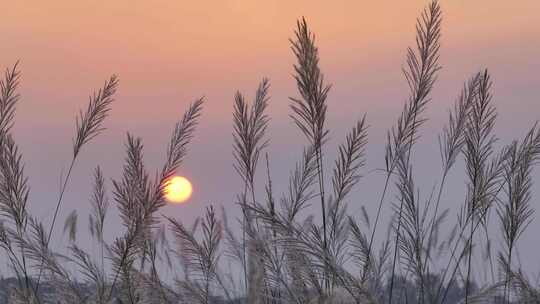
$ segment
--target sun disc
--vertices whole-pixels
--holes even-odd
[[[180,176],[175,176],[170,179],[167,183],[165,189],[165,197],[169,202],[177,204],[185,203],[191,196],[193,190],[190,181],[184,177]]]

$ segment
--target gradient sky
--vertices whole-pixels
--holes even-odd
[[[207,101],[203,117],[185,164],[178,173],[192,179],[195,193],[190,204],[166,207],[162,213],[190,222],[209,203],[220,204],[234,209],[234,198],[242,183],[232,169],[231,112],[234,93],[238,89],[251,98],[260,79],[265,76],[271,79],[270,125],[272,177],[278,192],[284,192],[289,170],[300,155],[304,140],[288,117],[288,96],[296,96],[291,67],[294,61],[287,41],[293,34],[296,19],[304,15],[316,35],[325,77],[333,86],[329,99],[328,124],[332,130],[326,159],[333,160],[335,147],[356,120],[366,112],[370,128],[367,174],[351,197],[350,208],[354,212],[362,205],[375,211],[383,176],[372,170],[383,167],[383,150],[386,130],[393,125],[406,98],[407,87],[401,72],[406,48],[414,42],[414,21],[427,1],[344,1],[249,1],[245,0],[199,1],[4,1],[0,21],[0,67],[7,68],[20,59],[22,72],[21,95],[14,132],[15,138],[23,152],[31,186],[30,205],[33,213],[48,224],[51,220],[62,174],[69,164],[75,114],[87,104],[89,94],[114,73],[120,76],[120,87],[105,133],[84,149],[65,198],[61,219],[74,209],[79,210],[81,237],[85,235],[93,168],[99,164],[108,178],[118,178],[124,156],[123,145],[128,131],[144,138],[147,165],[154,170],[161,164],[169,134],[189,102],[203,95]],[[431,119],[425,126],[414,159],[418,184],[425,199],[439,175],[440,161],[436,136],[446,120],[447,110],[454,101],[464,81],[481,68],[488,67],[493,75],[495,101],[499,111],[497,130],[502,143],[523,135],[540,116],[540,78],[537,73],[540,67],[540,2],[536,0],[511,1],[487,0],[469,1],[441,1],[444,15],[441,61],[443,67],[427,114]],[[463,167],[458,166],[451,178],[443,204],[449,208],[463,203]],[[521,243],[524,248],[521,252],[523,259],[539,269],[537,238],[531,231],[540,228],[540,219],[535,221]],[[111,214],[109,228],[118,232],[118,218]],[[62,238],[57,234],[53,244],[61,244]],[[535,195],[534,207],[540,207]]]

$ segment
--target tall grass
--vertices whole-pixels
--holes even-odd
[[[16,284],[9,292],[9,303],[259,303],[263,304],[316,303],[431,303],[540,303],[540,286],[535,286],[518,262],[519,239],[533,219],[534,211],[532,204],[533,169],[540,157],[540,131],[536,124],[520,139],[500,147],[494,130],[497,114],[493,101],[492,82],[488,70],[479,71],[465,81],[439,137],[441,164],[440,180],[429,194],[415,182],[414,145],[420,137],[440,69],[439,56],[443,13],[437,0],[430,2],[417,20],[415,46],[407,49],[404,74],[409,87],[402,112],[388,132],[385,148],[384,178],[373,219],[364,206],[358,215],[347,210],[353,188],[365,177],[368,118],[363,114],[336,148],[328,146],[329,127],[325,120],[332,93],[319,64],[320,54],[314,35],[304,18],[299,20],[290,43],[295,62],[292,74],[299,93],[290,99],[291,118],[306,141],[298,162],[291,170],[286,191],[279,193],[274,187],[271,157],[266,150],[269,140],[266,131],[270,122],[267,110],[270,100],[270,80],[262,79],[251,104],[240,91],[234,97],[232,120],[234,167],[244,185],[237,193],[236,204],[242,213],[239,230],[231,225],[224,208],[207,207],[205,214],[189,227],[177,219],[162,216],[159,211],[165,205],[164,188],[185,159],[202,111],[203,99],[196,99],[174,126],[161,168],[152,175],[144,163],[144,146],[141,138],[127,133],[125,146],[126,154],[121,176],[110,184],[98,165],[94,172],[93,191],[90,195],[89,233],[99,253],[95,256],[85,251],[77,239],[79,215],[74,211],[65,219],[64,230],[70,237],[64,249],[53,249],[49,246],[75,164],[85,145],[102,133],[118,86],[118,79],[114,76],[92,95],[87,109],[78,115],[69,171],[63,181],[52,222],[48,225],[29,214],[27,204],[30,187],[25,174],[22,156],[11,133],[15,118],[20,74],[17,64],[6,71],[0,85],[0,242]],[[445,190],[448,176],[463,159],[466,192],[448,194]],[[479,256],[492,262],[493,251],[497,257],[497,274],[485,281],[478,280],[482,270],[472,261]],[[117,208],[124,231],[112,236],[107,229],[110,208]],[[463,199],[456,221],[448,223],[449,207],[443,203]],[[392,216],[385,234],[380,231],[382,210],[389,203]],[[499,235],[488,234],[489,224],[499,224]],[[163,267],[170,269],[174,277],[168,278],[159,270]],[[332,163],[325,152],[336,150],[336,158]],[[483,240],[478,228],[484,229],[486,245],[482,253]],[[495,222],[489,215],[492,209],[498,214]]]

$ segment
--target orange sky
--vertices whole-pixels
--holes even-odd
[[[4,66],[20,58],[25,74],[25,83],[35,94],[56,96],[56,102],[62,104],[62,115],[68,114],[80,105],[69,99],[99,83],[110,73],[118,73],[122,80],[122,94],[149,96],[157,90],[177,95],[180,90],[185,97],[229,91],[264,75],[269,76],[279,85],[281,79],[289,81],[291,57],[287,43],[297,17],[306,16],[318,36],[323,64],[330,80],[345,75],[360,79],[372,78],[361,71],[379,65],[401,63],[405,46],[412,42],[414,19],[423,6],[425,1],[252,1],[241,0],[207,1],[117,1],[11,1],[3,11],[0,30],[2,62]],[[443,60],[453,63],[462,61],[448,53],[471,51],[473,56],[490,48],[499,49],[500,55],[494,52],[494,56],[530,55],[540,46],[539,1],[472,1],[442,1],[445,16]],[[131,105],[130,117],[146,110],[145,105],[137,102]],[[173,101],[167,100],[163,104],[166,108]],[[524,59],[520,56],[516,60],[522,64]],[[63,90],[67,85],[72,89],[67,92]],[[509,42],[516,47],[506,47]]]
[[[407,46],[414,44],[414,22],[427,1],[413,0],[385,1],[345,0],[339,1],[291,0],[271,1],[219,0],[185,1],[181,0],[39,1],[1,1],[2,13],[0,19],[0,67],[6,68],[19,59],[23,74],[21,88],[22,99],[17,114],[15,136],[23,151],[32,188],[30,199],[39,216],[47,221],[58,187],[58,180],[68,161],[76,111],[86,106],[88,95],[114,72],[120,76],[120,87],[106,133],[86,149],[75,171],[66,202],[84,211],[90,188],[90,173],[95,165],[102,164],[108,177],[118,177],[124,155],[122,150],[126,130],[144,137],[147,159],[151,167],[159,165],[170,130],[189,102],[200,96],[206,96],[207,102],[200,128],[182,172],[194,181],[194,201],[201,202],[166,211],[181,218],[191,219],[209,202],[230,204],[240,181],[232,177],[231,114],[234,91],[240,89],[251,97],[259,80],[266,75],[271,81],[271,156],[275,163],[276,187],[283,186],[289,169],[302,149],[302,140],[288,117],[288,96],[297,95],[291,77],[293,60],[288,43],[298,17],[305,16],[317,36],[323,70],[328,80],[333,83],[328,118],[332,131],[332,145],[338,142],[355,120],[367,112],[370,131],[369,170],[381,167],[385,132],[394,122],[406,97],[407,87],[400,70]],[[426,139],[420,143],[419,174],[427,173],[422,181],[432,183],[429,167],[439,166],[436,134],[442,127],[447,110],[457,95],[464,80],[480,68],[489,67],[494,79],[495,101],[500,110],[498,130],[504,140],[521,135],[536,120],[540,119],[540,88],[538,72],[540,68],[540,0],[503,1],[499,0],[441,0],[444,15],[441,60],[443,68],[434,92],[434,101],[427,114],[432,118],[425,128]],[[378,187],[377,175],[361,186],[360,191]]]
[[[271,108],[272,113],[285,117],[287,110],[286,98],[294,93],[291,71],[292,58],[288,44],[296,19],[304,15],[317,35],[324,70],[342,104],[349,105],[362,97],[363,111],[392,108],[400,104],[402,99],[382,101],[389,98],[378,92],[392,90],[398,95],[404,84],[399,67],[403,61],[405,48],[414,41],[414,20],[426,2],[417,0],[397,1],[248,1],[244,0],[202,1],[11,1],[4,7],[0,24],[0,53],[4,67],[20,59],[24,75],[23,90],[25,98],[20,108],[19,119],[32,122],[41,128],[62,131],[75,113],[84,103],[90,90],[97,87],[112,73],[120,74],[121,85],[112,123],[121,130],[136,130],[137,126],[156,127],[155,119],[173,122],[185,104],[196,97],[206,95],[209,109],[205,114],[211,124],[228,124],[230,120],[231,97],[235,89],[251,90],[264,75],[271,78],[274,97],[280,100]],[[453,91],[461,81],[475,70],[485,66],[519,75],[519,81],[531,79],[529,65],[540,61],[536,59],[540,45],[539,1],[457,1],[442,1],[444,13],[442,60],[446,73],[441,76]]]

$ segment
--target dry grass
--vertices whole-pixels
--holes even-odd
[[[443,14],[439,3],[435,0],[426,7],[416,23],[416,46],[407,50],[404,74],[409,88],[402,113],[389,131],[385,148],[384,182],[373,221],[364,207],[359,214],[351,214],[346,210],[351,191],[361,180],[366,162],[365,150],[368,142],[368,120],[365,116],[355,123],[337,150],[337,159],[332,163],[325,160],[328,129],[326,118],[331,85],[326,82],[319,66],[319,53],[315,39],[305,19],[299,20],[290,45],[297,62],[292,66],[299,95],[290,98],[291,118],[307,140],[299,161],[291,171],[287,191],[280,196],[273,188],[270,155],[266,154],[270,81],[262,80],[250,105],[242,93],[236,92],[233,109],[234,167],[244,184],[237,194],[237,204],[242,212],[240,232],[232,229],[224,210],[219,215],[212,205],[190,228],[177,219],[161,217],[159,210],[165,205],[164,190],[166,182],[182,164],[202,111],[203,99],[195,99],[174,127],[161,169],[153,176],[144,165],[142,139],[130,134],[126,138],[126,155],[121,178],[113,181],[110,191],[100,168],[95,169],[88,230],[100,254],[92,256],[78,245],[78,214],[74,211],[65,219],[64,228],[70,241],[62,252],[49,248],[52,232],[76,161],[84,146],[103,131],[119,81],[114,75],[92,95],[87,110],[78,115],[70,169],[63,182],[52,223],[47,227],[27,211],[28,186],[22,156],[11,134],[18,100],[19,69],[17,65],[7,70],[0,84],[0,244],[16,283],[9,293],[9,303],[259,303],[263,304],[402,303],[540,303],[540,287],[533,284],[516,261],[520,237],[533,219],[532,194],[532,171],[540,156],[540,130],[535,124],[523,138],[499,149],[494,129],[497,113],[492,101],[491,80],[487,70],[480,71],[465,82],[439,138],[441,161],[441,180],[427,196],[415,182],[414,145],[427,118],[424,114],[441,68],[438,62]],[[443,206],[446,179],[461,157],[464,161],[466,190],[457,222],[447,224],[448,210],[456,206]],[[494,254],[498,262],[497,275],[478,286],[481,269],[472,262],[476,255],[492,262]],[[106,241],[108,212],[114,206],[125,229],[110,243]],[[390,202],[393,215],[385,235],[379,232],[381,209]],[[266,179],[258,181],[262,154],[265,158]],[[498,223],[501,229],[498,235],[488,234],[489,223]],[[160,267],[173,269],[174,279],[163,278]],[[310,215],[308,206],[316,202],[321,212]],[[375,236],[383,235],[380,248],[374,250]],[[265,192],[257,193],[259,183],[265,183]],[[489,215],[492,209],[497,213],[496,222]],[[442,236],[441,230],[451,230]]]

